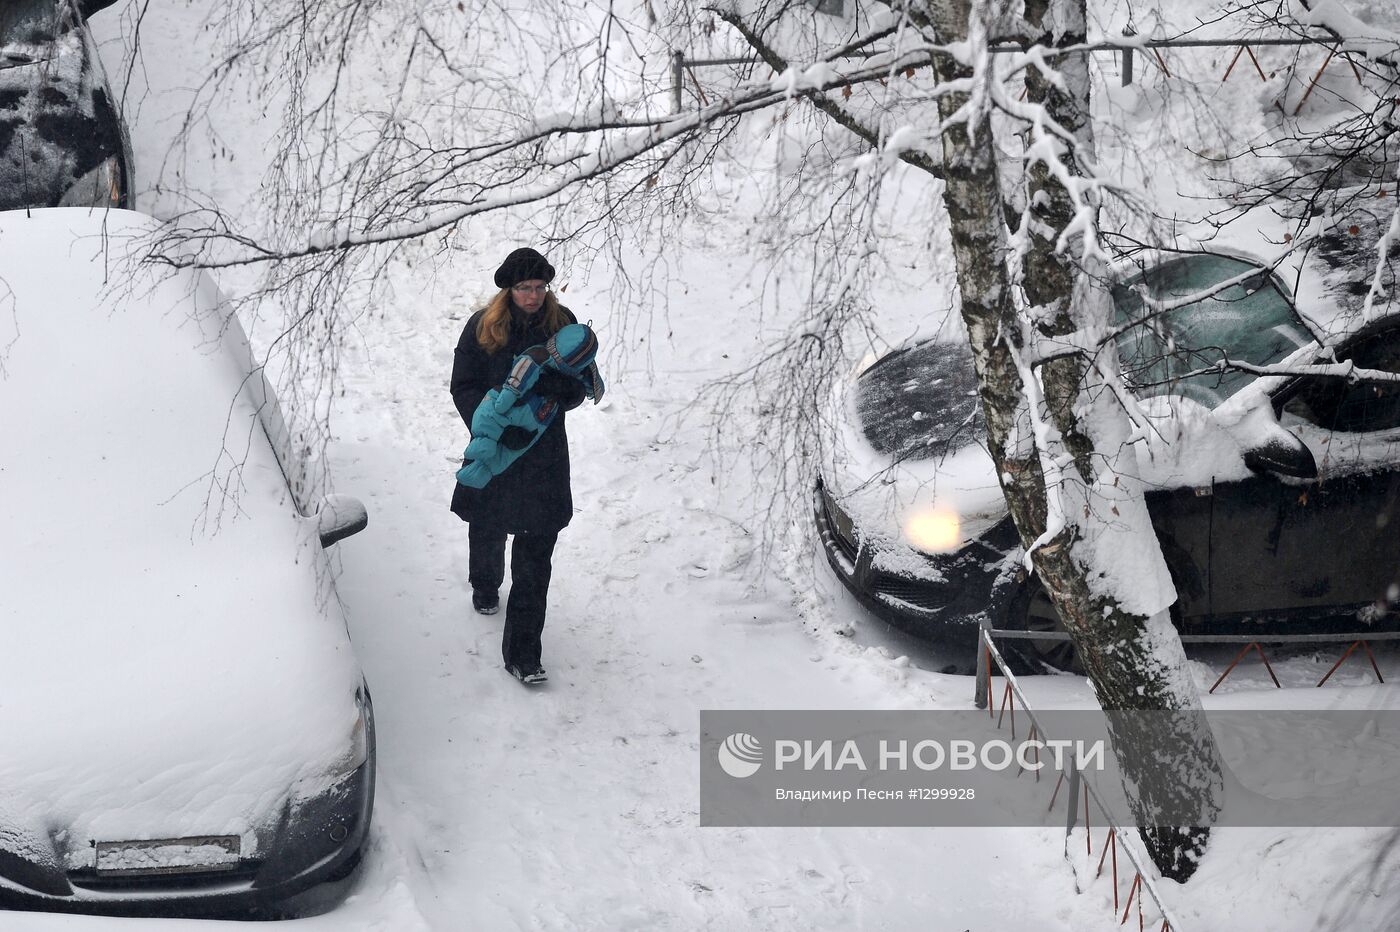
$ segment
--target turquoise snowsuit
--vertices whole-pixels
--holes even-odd
[[[540,438],[558,413],[559,405],[555,399],[542,396],[533,390],[543,368],[549,368],[579,380],[596,405],[604,394],[603,380],[594,361],[598,346],[596,336],[588,326],[574,323],[564,326],[543,346],[533,346],[517,356],[503,385],[488,392],[473,414],[470,427],[472,438],[464,452],[464,461],[456,476],[459,483],[470,488],[483,489],[492,478],[502,473]]]

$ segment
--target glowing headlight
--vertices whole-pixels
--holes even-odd
[[[905,519],[903,530],[906,540],[915,548],[926,553],[945,553],[958,549],[962,542],[961,523],[959,513],[946,507],[932,507],[914,512]]]
[[[352,772],[365,763],[368,758],[370,748],[372,721],[371,722],[372,710],[363,686],[356,693],[355,698],[358,709],[358,714],[353,724],[349,738],[348,759],[344,769],[346,773]]]
[[[368,759],[368,743],[367,724],[364,712],[362,710],[352,728],[350,740],[349,769],[352,770],[356,769]]]

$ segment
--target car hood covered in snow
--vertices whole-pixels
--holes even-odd
[[[98,840],[242,833],[276,812],[287,797],[314,794],[346,772],[361,680],[314,522],[299,516],[253,403],[246,339],[206,273],[138,271],[123,255],[128,241],[155,226],[140,214],[59,209],[0,214],[0,418],[7,439],[0,460],[0,564],[5,567],[5,597],[0,617],[0,787],[0,844],[37,832],[76,850]]]
[[[985,431],[970,350],[965,343],[922,341],[892,352],[862,372],[837,408],[841,413],[836,463],[825,480],[865,539],[875,547],[878,567],[917,576],[931,571],[926,562],[904,544],[926,553],[950,553],[1006,515],[1006,506],[985,441]]]

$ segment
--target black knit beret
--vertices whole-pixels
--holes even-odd
[[[527,280],[541,280],[547,282],[552,281],[556,271],[540,253],[530,247],[522,247],[511,252],[495,272],[494,281],[497,288],[508,288]]]

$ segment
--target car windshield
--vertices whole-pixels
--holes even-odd
[[[7,48],[13,46],[42,45],[52,41],[56,35],[59,15],[58,4],[53,0],[5,0],[0,5],[0,47],[18,54],[21,50]]]
[[[1175,393],[1213,408],[1245,386],[1255,376],[1241,371],[1201,372],[1225,358],[1260,365],[1277,362],[1313,339],[1286,293],[1269,271],[1247,261],[1214,254],[1198,253],[1175,258],[1113,287],[1116,323],[1142,322],[1121,333],[1117,340],[1126,378],[1141,397]],[[860,377],[855,404],[865,438],[876,450],[897,460],[942,457],[985,435],[970,349],[965,343],[923,342],[884,356]],[[1252,272],[1257,273],[1204,299],[1152,316],[1142,299],[1142,289],[1155,300],[1175,300],[1209,290],[1218,283]]]
[[[875,450],[896,460],[929,459],[947,454],[983,437],[982,412],[970,349],[966,343],[942,343],[929,341],[884,356],[861,375],[857,388],[856,405],[864,435]]]
[[[1249,262],[1216,254],[1194,254],[1169,261],[1112,288],[1117,324],[1144,321],[1118,335],[1118,347],[1127,378],[1141,396],[1172,394],[1187,396],[1210,407],[1220,404],[1255,377],[1242,371],[1199,372],[1224,358],[1260,365],[1276,363],[1312,339],[1289,298],[1269,271]],[[1151,317],[1140,292],[1144,291],[1155,300],[1173,300],[1196,294],[1254,269],[1258,274],[1201,300]]]

